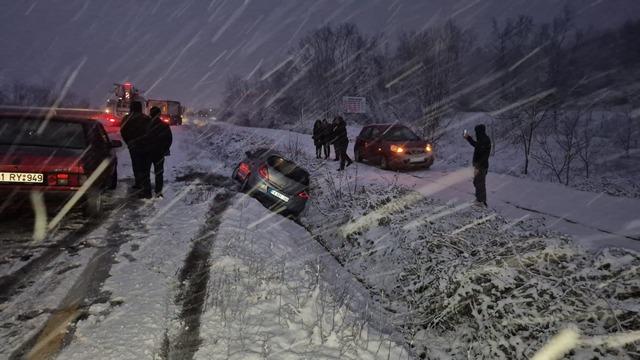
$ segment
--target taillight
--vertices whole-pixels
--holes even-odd
[[[250,168],[248,164],[246,163],[240,163],[240,164],[238,168],[238,174],[243,181],[250,173]]]
[[[80,180],[77,174],[59,173],[49,174],[47,177],[47,184],[50,186],[54,185],[59,186],[80,186]]]
[[[116,121],[116,119],[114,118],[109,118],[109,122],[111,123],[115,123]]]
[[[297,196],[306,200],[310,199],[310,195],[306,192],[304,191],[302,191],[298,193]]]
[[[259,176],[266,180],[270,179],[269,178],[268,170],[266,165],[262,165],[258,170]]]

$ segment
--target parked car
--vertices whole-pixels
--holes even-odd
[[[238,182],[241,190],[260,200],[273,210],[297,217],[304,209],[309,198],[309,173],[305,170],[276,152],[266,149],[259,149],[252,152],[246,152],[246,158],[239,163],[232,173],[232,178]]]
[[[76,193],[104,160],[108,160],[108,165],[87,190],[80,203],[84,203],[86,213],[91,216],[100,215],[102,208],[102,194],[104,189],[114,189],[117,184],[117,158],[113,149],[122,145],[120,141],[109,139],[101,123],[89,118],[63,117],[56,115],[50,118],[43,114],[0,113],[0,196],[3,200],[0,204],[0,209],[5,208],[12,203],[24,202],[31,191],[43,192],[46,202],[66,202]]]
[[[361,162],[365,160],[379,164],[381,168],[386,169],[417,168],[428,168],[434,163],[434,155],[432,145],[417,135],[409,128],[403,125],[397,124],[375,124],[363,127],[355,142],[354,149],[354,157],[356,161]]]

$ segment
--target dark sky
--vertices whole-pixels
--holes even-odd
[[[90,99],[94,105],[100,105],[108,96],[112,83],[129,80],[148,92],[149,97],[177,99],[190,106],[214,104],[218,101],[226,78],[233,72],[247,77],[260,64],[267,71],[279,62],[304,33],[324,23],[355,22],[367,33],[384,32],[392,38],[404,30],[419,29],[454,18],[461,25],[472,28],[481,39],[488,31],[492,16],[501,19],[519,14],[529,14],[540,20],[548,20],[558,13],[568,1],[576,13],[578,26],[608,27],[617,25],[627,19],[640,17],[640,0],[350,0],[149,0],[32,0],[16,1],[4,0],[0,5],[0,81],[6,85],[14,80],[62,85],[75,73],[71,90]]]

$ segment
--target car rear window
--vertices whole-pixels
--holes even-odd
[[[309,174],[303,169],[299,167],[294,163],[281,157],[277,156],[270,156],[267,160],[268,165],[286,176],[286,177],[304,185],[309,185]]]
[[[82,123],[57,120],[51,120],[46,123],[41,119],[7,118],[2,118],[0,121],[0,145],[12,145],[35,146],[62,148],[84,149],[87,145],[84,129]]]
[[[412,131],[408,128],[404,127],[395,126],[390,128],[385,132],[384,137],[385,140],[398,141],[405,141],[420,140],[420,138]]]

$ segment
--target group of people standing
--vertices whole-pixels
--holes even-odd
[[[143,113],[142,103],[138,101],[133,101],[130,106],[130,112],[123,119],[121,130],[121,135],[128,148],[130,153],[135,182],[133,186],[139,198],[148,199],[152,198],[150,171],[153,165],[155,177],[155,196],[162,199],[164,164],[164,159],[169,153],[172,142],[172,135],[170,126],[161,120],[161,109],[157,107],[150,108],[149,117]]]
[[[324,159],[330,158],[330,152],[331,145],[333,145],[335,156],[334,161],[340,161],[340,166],[338,171],[342,171],[353,162],[347,153],[348,145],[349,141],[347,133],[346,124],[345,120],[340,116],[336,116],[330,124],[327,119],[319,120],[321,119],[316,120],[314,124],[312,136],[316,150],[316,158],[321,159],[324,154]]]

